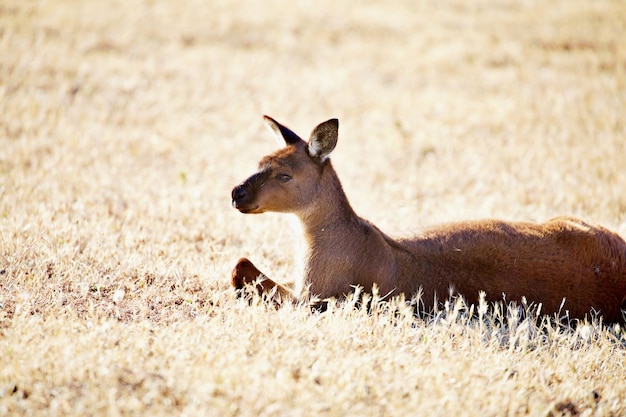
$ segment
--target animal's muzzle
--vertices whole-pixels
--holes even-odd
[[[231,194],[232,200],[232,206],[238,210],[242,213],[256,213],[261,212],[256,201],[256,193],[255,188],[248,180],[240,185],[234,188]]]
[[[249,199],[249,193],[246,188],[247,188],[245,183],[234,187],[231,194],[232,200],[232,207],[239,209],[244,206],[245,206]]]
[[[233,188],[233,193],[232,191],[231,196],[233,200],[233,207],[237,208],[238,205],[241,205],[241,203],[248,199],[248,193],[244,184],[241,184]]]
[[[257,201],[258,190],[264,185],[268,174],[266,171],[261,171],[256,173],[234,188],[231,193],[232,203],[233,207],[244,213],[255,213],[260,212]]]

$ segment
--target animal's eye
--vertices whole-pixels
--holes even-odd
[[[292,178],[290,175],[286,174],[282,173],[284,174],[278,174],[276,177],[278,181],[283,182],[285,183],[290,181]]]

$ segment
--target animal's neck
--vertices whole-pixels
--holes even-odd
[[[333,230],[341,229],[358,218],[351,206],[344,192],[338,177],[329,160],[323,168],[320,180],[317,194],[310,205],[304,210],[297,214],[302,224],[307,240],[315,239],[317,237],[326,235]]]

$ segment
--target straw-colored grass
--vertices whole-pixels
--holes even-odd
[[[334,116],[341,118],[340,140],[332,159],[356,211],[390,233],[407,233],[435,223],[483,217],[540,221],[563,213],[598,222],[626,236],[626,6],[622,0],[476,1],[295,2],[117,1],[5,0],[0,5],[0,415],[182,415],[195,416],[424,415],[491,416],[626,415],[626,339],[620,327],[606,328],[596,321],[573,328],[518,317],[515,312],[472,310],[454,302],[434,317],[417,319],[401,304],[375,306],[372,313],[339,303],[323,314],[312,314],[302,305],[274,310],[253,299],[252,306],[234,297],[227,278],[238,257],[247,256],[275,279],[288,282],[295,270],[298,236],[282,215],[243,216],[229,206],[230,189],[253,171],[257,160],[277,147],[260,118],[265,112],[305,136],[315,124]]]

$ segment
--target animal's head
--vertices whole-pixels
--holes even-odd
[[[264,120],[281,141],[285,142],[285,147],[261,159],[258,170],[239,185],[232,190],[232,205],[242,213],[262,213],[267,211],[278,212],[298,212],[305,209],[312,199],[320,192],[319,185],[319,180],[325,166],[329,163],[328,156],[336,146],[338,135],[338,119],[331,119],[316,126],[310,135],[308,142],[302,139],[292,131],[269,117],[264,115]]]

